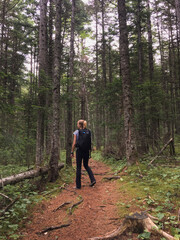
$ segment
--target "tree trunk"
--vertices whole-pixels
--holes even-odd
[[[113,79],[112,74],[112,60],[111,53],[112,55],[111,51],[112,53],[111,40],[112,42],[111,37],[109,37],[109,49],[108,47],[109,53],[108,51],[109,59],[109,63],[108,61],[109,69],[109,81],[111,84]]]
[[[24,180],[27,179],[28,179],[40,176],[46,174],[47,174],[50,169],[48,166],[47,166],[33,170],[30,170],[25,172],[14,175],[4,178],[0,179],[0,188],[1,188],[6,185],[10,184],[14,184]],[[61,162],[58,166],[58,170],[62,169],[64,166],[63,162],[62,164]]]
[[[38,107],[39,105],[37,124],[37,130],[36,151],[36,166],[38,167],[42,165],[43,164],[44,146],[44,126],[45,108],[44,110],[45,104],[45,92],[44,90],[46,81],[47,59],[47,20],[46,16],[47,12],[47,0],[41,0],[40,3],[40,19],[39,40],[39,73],[38,94]]]
[[[176,81],[177,83],[176,65],[176,57],[174,43],[173,29],[171,15],[170,10],[170,6],[168,6],[169,28],[169,63],[170,81],[170,89],[171,107],[171,117],[172,115],[171,122],[171,128],[170,137],[171,135],[174,140],[175,125],[176,121],[176,109],[175,109],[177,90]]]
[[[102,20],[102,75],[103,89],[106,90],[107,80],[107,76],[106,59],[106,47],[105,30],[105,1],[101,1]],[[107,118],[108,112],[107,114],[107,109],[105,106],[103,109],[104,127],[104,150],[106,151],[108,144],[108,127]]]
[[[61,13],[62,11],[61,0],[56,0],[56,16],[55,25],[56,31],[54,49],[54,59],[53,80],[53,116],[51,146],[51,153],[50,160],[49,164],[51,169],[50,174],[50,181],[54,182],[58,177],[59,176],[58,169],[58,162],[60,158],[60,129],[59,125],[60,119],[60,74],[61,54]]]
[[[48,50],[49,48],[48,57],[48,83],[47,87],[48,87],[47,93],[46,106],[48,110],[46,118],[47,118],[46,125],[46,157],[49,159],[50,154],[51,150],[51,143],[52,125],[53,120],[52,117],[52,92],[53,74],[53,44],[53,35],[54,17],[54,7],[53,0],[50,0],[49,11],[49,24],[48,22],[49,27]]]
[[[118,13],[119,17],[120,39],[121,61],[122,84],[123,91],[124,123],[125,138],[126,146],[126,152],[127,164],[130,165],[135,163],[137,158],[137,152],[136,145],[135,132],[133,124],[133,117],[134,113],[132,103],[131,83],[130,74],[129,52],[128,47],[128,35],[126,21],[126,11],[125,0],[118,0]]]
[[[146,122],[145,117],[145,105],[144,100],[143,85],[144,81],[143,66],[143,51],[142,40],[141,17],[142,12],[141,9],[141,1],[139,0],[137,2],[137,29],[138,37],[137,41],[138,49],[138,66],[139,84],[140,85],[139,92],[140,103],[139,106],[139,132],[140,146],[140,150],[143,154],[144,153],[148,151],[147,138]]]
[[[180,33],[180,1],[179,0],[175,0],[175,1],[176,12],[178,21],[179,35]]]
[[[1,21],[1,31],[0,46],[0,63],[1,61],[0,68],[1,71],[4,64],[4,54],[3,56],[4,52],[3,46],[4,42],[4,37],[5,23],[5,19],[6,15],[5,17],[6,13],[5,14],[6,10],[6,0],[4,0],[1,4],[2,9],[1,12],[2,10]]]
[[[101,145],[100,142],[100,110],[98,102],[99,102],[99,92],[100,88],[99,79],[99,56],[98,39],[98,0],[94,0],[95,11],[96,21],[96,53],[96,104],[96,115],[95,130],[96,134],[95,135],[96,146],[97,150],[99,150]]]
[[[101,1],[102,13],[102,69],[103,73],[102,74],[104,85],[106,87],[107,80],[106,75],[106,47],[105,32],[105,24],[104,20],[105,16],[105,10],[104,1]]]
[[[177,73],[178,77],[177,81],[178,79],[177,86],[177,99],[176,97],[177,101],[176,104],[177,114],[176,112],[177,116],[177,120],[176,129],[177,134],[180,134],[180,30],[178,33],[178,29],[177,24],[176,22],[177,34],[176,32],[177,46],[177,65],[178,69]]]
[[[154,101],[153,94],[154,90],[153,88],[154,82],[153,84],[154,76],[154,70],[153,51],[153,46],[152,37],[151,20],[151,16],[150,9],[149,0],[147,2],[147,7],[148,11],[147,20],[148,40],[148,47],[149,65],[149,76],[151,84],[150,87],[150,103],[151,101],[150,114],[151,118],[150,131],[152,139],[152,148],[157,147],[158,145],[157,138],[158,140],[158,111],[155,106],[156,106],[155,99]]]
[[[72,0],[72,7],[71,26],[71,30],[70,49],[69,70],[68,82],[67,91],[68,94],[67,99],[67,122],[66,131],[67,135],[66,144],[66,163],[68,166],[72,166],[71,152],[72,142],[72,122],[73,104],[73,83],[74,65],[74,40],[75,22],[75,0]]]

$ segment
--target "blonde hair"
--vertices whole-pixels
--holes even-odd
[[[82,119],[80,119],[79,121],[78,119],[77,125],[83,129],[87,127],[87,121]]]
[[[86,128],[87,126],[87,121],[85,119],[84,122],[83,127]]]
[[[84,126],[84,120],[80,119],[82,120],[78,120],[77,124],[79,128],[80,126],[83,130]]]

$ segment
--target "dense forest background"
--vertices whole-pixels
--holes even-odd
[[[19,230],[29,223],[33,212],[33,206],[43,200],[49,200],[54,196],[59,195],[66,186],[72,187],[75,173],[71,151],[73,132],[77,127],[77,121],[84,118],[92,132],[93,144],[94,173],[98,175],[98,161],[110,165],[114,179],[119,179],[117,187],[119,193],[124,199],[120,198],[116,204],[121,218],[133,212],[136,208],[146,212],[150,211],[158,220],[158,227],[172,234],[178,240],[180,236],[179,221],[180,217],[179,200],[180,120],[180,0],[39,0],[0,0],[0,191],[0,239],[20,239],[22,235]],[[97,195],[93,198],[97,186],[104,186],[107,182],[98,180],[95,188],[84,188],[94,201]],[[151,239],[150,232],[145,232],[139,235],[138,239]],[[105,191],[105,195],[114,195],[113,191]],[[18,181],[16,173],[21,173],[22,178]],[[60,167],[62,168],[60,177],[58,179]],[[21,180],[29,177],[32,172],[31,179]],[[49,177],[44,177],[47,172]]]
[[[93,144],[94,148],[103,150],[105,155],[112,155],[119,159],[126,157],[128,163],[132,164],[136,160],[137,156],[149,153],[156,154],[169,139],[173,138],[169,154],[175,154],[174,144],[180,132],[180,8],[178,0],[142,0],[133,1],[96,0],[92,1],[71,0],[42,1],[30,0],[0,0],[0,131],[0,162],[4,165],[9,163],[29,166],[34,165],[39,166],[49,163],[52,169],[52,180],[56,178],[58,174],[56,170],[60,149],[67,149],[66,164],[72,165],[70,155],[72,140],[72,133],[76,128],[77,119],[86,119],[93,134]]]

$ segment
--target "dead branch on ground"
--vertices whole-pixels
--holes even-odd
[[[104,177],[103,180],[109,180],[116,179],[114,180],[119,179],[120,179],[120,176],[112,176],[110,177]]]
[[[3,197],[9,199],[12,203],[13,200],[9,197],[6,195],[2,193],[0,193],[1,197],[2,195]]]
[[[17,198],[13,201],[4,209],[2,213],[0,213],[0,217],[2,217],[5,213],[6,212],[19,200],[19,197]]]
[[[53,210],[53,212],[56,212],[58,210],[71,203],[72,202],[64,202],[64,203],[60,205],[60,206]]]
[[[116,173],[123,173],[127,168],[127,166],[125,166]]]
[[[43,194],[43,196],[45,196],[50,194],[58,190],[60,191],[60,190],[65,188],[65,182],[62,186],[52,190]]]
[[[42,234],[43,234],[47,232],[62,228],[70,226],[70,223],[66,224],[64,224],[56,226],[51,226],[45,229],[40,232],[35,233],[39,235]]]
[[[109,180],[109,181],[114,179],[115,180],[122,178],[121,177],[124,173],[124,172],[127,168],[127,166],[125,166],[116,173],[120,173],[120,175],[116,176],[113,176],[115,175],[108,177],[104,177],[103,180]]]
[[[138,166],[139,174],[141,175],[139,175],[142,179],[144,177],[139,166],[139,162],[137,161],[136,160],[136,165]]]
[[[101,173],[94,173],[94,175],[105,175],[110,173],[108,172],[105,172]]]
[[[149,215],[144,212],[138,213],[137,212],[133,214],[128,216],[127,216],[121,226],[113,231],[114,232],[109,233],[102,237],[97,237],[89,238],[89,240],[113,240],[118,238],[126,231],[136,231],[142,232],[145,230],[152,233],[157,234],[167,239],[168,240],[175,240],[175,238],[162,230],[159,229],[157,225],[154,224]]]

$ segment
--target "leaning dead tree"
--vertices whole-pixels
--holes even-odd
[[[173,138],[170,138],[168,141],[159,152],[150,162],[148,165],[151,165],[157,158],[166,148],[169,144],[173,142]]]
[[[47,174],[50,169],[49,166],[45,166],[45,167],[40,168],[32,170],[31,170],[21,173],[4,178],[0,179],[0,188],[1,188],[6,185],[9,184],[14,184],[18,182],[23,181],[23,180],[32,178]],[[61,162],[58,166],[58,168],[59,170],[63,168],[64,166],[63,162],[62,164]]]
[[[159,229],[158,226],[154,224],[152,220],[152,216],[144,212],[138,213],[137,212],[129,216],[127,216],[121,226],[113,231],[114,232],[109,233],[102,237],[97,237],[89,238],[89,240],[111,240],[120,239],[119,237],[123,235],[126,231],[138,232],[142,232],[145,230],[154,234],[159,235],[162,237],[163,237],[168,240],[175,240],[175,238],[167,233]]]

